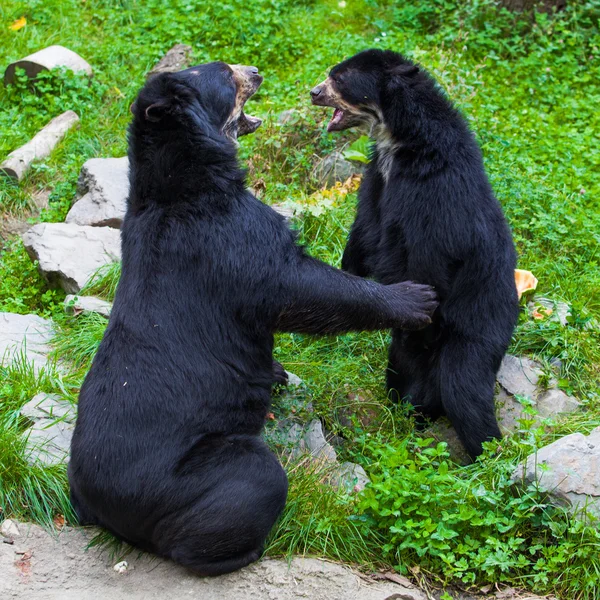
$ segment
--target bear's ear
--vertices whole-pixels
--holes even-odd
[[[419,67],[415,65],[407,64],[402,64],[404,65],[397,66],[392,69],[391,72],[392,77],[405,77],[410,78],[415,76],[419,71]]]
[[[165,115],[171,112],[172,106],[170,102],[165,101],[161,101],[152,104],[146,108],[144,113],[145,119],[151,122],[158,122],[163,119]]]

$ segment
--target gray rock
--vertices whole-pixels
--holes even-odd
[[[288,371],[286,371],[288,378],[288,386],[297,387],[303,386],[303,381],[296,375]]]
[[[471,459],[465,450],[454,428],[446,418],[440,418],[430,425],[423,433],[423,437],[427,438],[432,437],[436,443],[441,442],[446,442],[447,446],[447,450],[452,460],[458,464],[465,465],[472,463]]]
[[[46,366],[48,362],[47,356],[51,349],[49,344],[54,334],[51,321],[42,318],[36,315],[23,315],[8,313],[0,313],[0,363],[6,364],[24,357],[27,362],[32,364],[36,371]]]
[[[600,518],[600,426],[587,435],[576,433],[566,436],[540,449],[535,453],[529,456],[524,464],[518,467],[512,475],[513,481],[537,482],[542,489],[546,490],[558,505],[568,505],[573,511],[584,506],[592,514]]]
[[[55,465],[67,462],[70,448],[71,439],[73,434],[74,424],[63,421],[58,421],[54,419],[38,419],[30,429],[24,433],[28,436],[27,445],[28,453],[26,457],[27,461],[31,464],[38,464]]]
[[[34,226],[22,236],[25,247],[31,258],[38,261],[39,270],[51,285],[61,287],[68,293],[77,293],[100,267],[121,259],[120,231],[106,227],[102,228],[63,223],[43,223]]]
[[[333,447],[326,440],[320,420],[316,419],[311,421],[305,434],[303,439],[308,451],[314,459],[321,460],[325,462],[337,462],[337,455]]]
[[[43,419],[59,419],[68,422],[74,422],[76,417],[75,409],[71,403],[60,396],[56,394],[51,394],[39,393],[21,408],[20,413],[23,416],[35,421]]]
[[[337,182],[343,182],[351,176],[361,172],[360,167],[349,161],[344,158],[341,152],[333,152],[318,162],[314,170],[313,175],[321,185],[329,187],[333,186]]]
[[[291,208],[282,203],[271,204],[271,208],[283,216],[285,220],[289,223],[295,215],[295,211]]]
[[[558,415],[571,413],[577,411],[581,405],[579,401],[572,396],[567,395],[565,392],[556,388],[552,388],[540,394],[537,399],[535,405],[537,412],[541,418],[549,418]]]
[[[67,295],[64,302],[65,312],[76,315],[82,313],[96,313],[107,318],[109,317],[112,307],[112,303],[93,296],[89,296]]]
[[[335,469],[329,478],[331,484],[349,493],[362,491],[370,481],[369,477],[362,466],[351,462],[344,462]]]
[[[506,355],[502,361],[501,366],[497,375],[497,379],[501,386],[508,392],[513,395],[520,395],[534,398],[537,390],[536,386],[542,373],[540,365],[529,358]]]
[[[126,203],[129,190],[129,181],[128,177],[129,165],[127,156],[119,158],[97,158],[88,160],[82,167],[78,182],[78,199],[68,213],[65,222],[80,225],[103,226],[120,228],[126,211]]]
[[[530,304],[534,305],[540,305],[545,308],[553,311],[549,318],[552,320],[558,321],[562,326],[566,326],[568,322],[567,319],[571,314],[570,307],[567,303],[550,299],[540,296],[535,296]]]
[[[0,534],[6,538],[11,539],[20,536],[20,531],[18,526],[16,522],[10,519],[5,519],[2,523],[0,530]]]

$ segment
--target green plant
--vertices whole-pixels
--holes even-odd
[[[372,526],[387,540],[382,549],[384,556],[403,573],[413,564],[445,583],[458,580],[468,585],[487,581],[501,582],[519,580],[535,590],[544,591],[560,589],[566,597],[592,599],[594,590],[600,585],[600,534],[594,522],[587,524],[582,515],[572,518],[563,509],[552,507],[543,491],[531,484],[523,490],[512,483],[511,476],[527,444],[509,443],[495,456],[489,452],[476,464],[468,468],[458,468],[450,463],[444,443],[431,447],[431,439],[407,438],[403,440],[387,441],[376,438],[365,442],[361,453],[369,461],[372,481],[363,494],[359,506],[369,518]]]
[[[59,393],[64,397],[72,400],[73,394],[72,383],[61,379],[52,364],[38,371],[21,355],[11,366],[0,366],[0,518],[5,515],[34,520],[50,526],[57,515],[63,515],[68,522],[74,522],[74,515],[70,504],[65,465],[45,465],[41,463],[29,464],[28,459],[27,438],[25,432],[28,421],[20,415],[21,407],[38,392]]]

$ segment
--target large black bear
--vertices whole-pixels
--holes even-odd
[[[514,275],[516,256],[510,230],[486,176],[479,147],[463,116],[455,109],[431,76],[402,56],[391,51],[367,50],[335,66],[326,80],[311,91],[313,104],[335,108],[327,131],[340,131],[356,125],[367,125],[377,144],[360,189],[357,213],[342,260],[343,270],[387,284],[409,279],[433,285],[441,301],[432,326],[418,332],[393,331],[387,374],[387,385],[393,400],[407,398],[423,416],[434,419],[443,414],[448,415],[471,458],[482,453],[482,442],[501,436],[495,416],[494,397],[495,377],[517,321],[518,303]]]
[[[108,328],[81,391],[69,467],[72,503],[82,523],[101,525],[125,541],[174,560],[204,575],[219,575],[242,567],[259,558],[266,536],[284,507],[287,491],[287,476],[260,436],[269,409],[273,370],[273,334],[276,329],[320,334],[392,327],[426,327],[436,306],[435,294],[429,286],[409,283],[385,286],[341,272],[304,254],[280,215],[248,193],[237,159],[236,136],[256,130],[261,121],[243,113],[243,105],[263,81],[257,69],[216,62],[153,78],[146,84],[132,108],[134,116],[129,132],[130,188],[127,212],[122,229],[122,272]]]

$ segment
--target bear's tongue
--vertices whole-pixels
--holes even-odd
[[[330,130],[334,127],[341,122],[344,116],[344,112],[340,109],[339,108],[335,108],[333,115],[328,125],[328,130]]]

